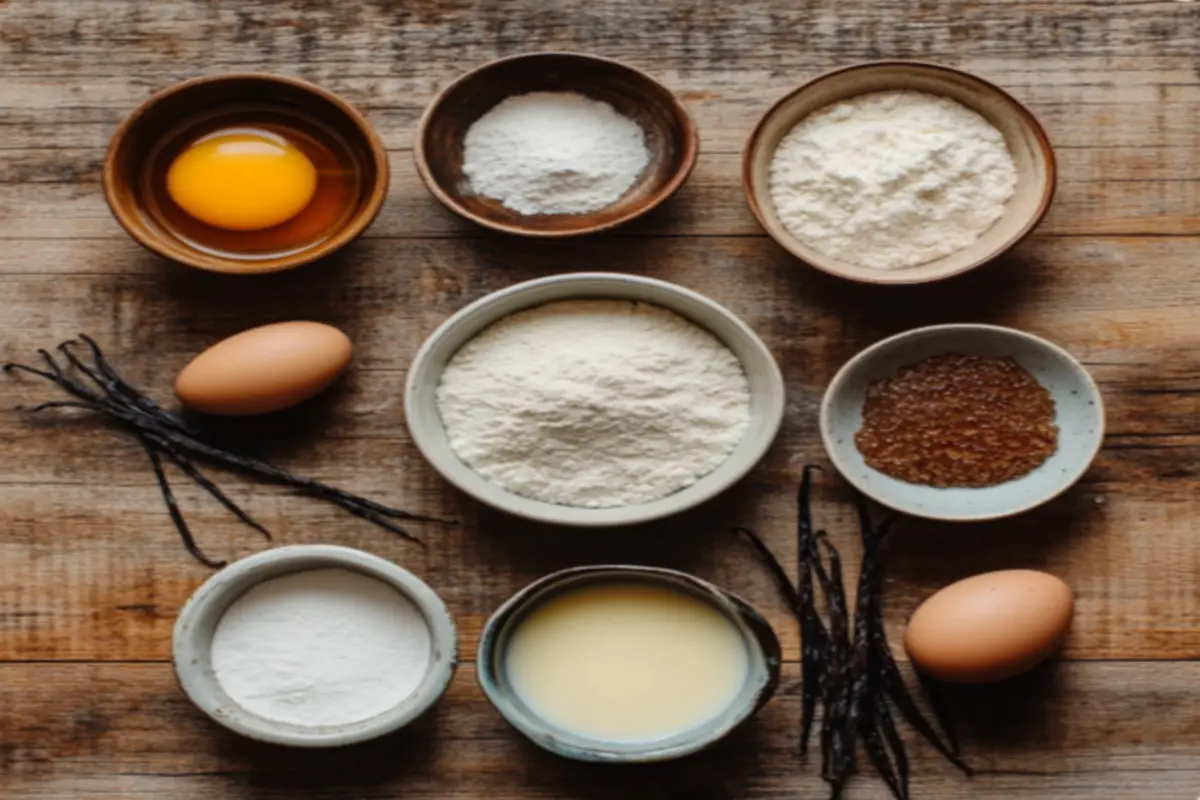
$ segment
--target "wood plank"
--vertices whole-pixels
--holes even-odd
[[[236,738],[203,718],[179,692],[167,664],[57,665],[0,665],[0,774],[8,795],[22,798],[151,797],[314,800],[453,797],[536,798],[790,797],[825,796],[814,762],[805,766],[797,757],[798,669],[789,666],[780,692],[755,720],[712,751],[677,762],[625,769],[571,763],[535,750],[504,725],[483,700],[468,668],[462,669],[436,710],[413,728],[377,742],[346,750],[297,753]],[[1080,798],[1102,796],[1173,800],[1200,778],[1192,703],[1200,664],[1069,664],[1008,686],[956,694],[965,752],[980,773],[970,780],[958,775],[923,743],[907,737],[914,770],[913,797],[938,799],[1035,797]],[[846,794],[847,800],[883,800],[887,790],[874,778],[857,777]]]
[[[551,8],[536,4],[513,6],[501,21],[465,2],[439,2],[418,6],[373,2],[336,10],[298,0],[246,2],[225,10],[202,2],[174,2],[165,10],[128,2],[115,7],[103,0],[23,0],[9,4],[1,43],[14,63],[14,74],[45,75],[71,70],[97,75],[172,73],[183,66],[204,63],[216,68],[251,62],[287,65],[304,73],[320,66],[351,65],[363,74],[383,75],[420,71],[432,61],[448,72],[473,52],[520,52],[535,42],[544,49],[586,47],[638,53],[646,62],[711,65],[733,61],[771,71],[821,66],[832,58],[849,61],[892,56],[916,56],[942,52],[1019,61],[1066,51],[1096,57],[1141,55],[1162,58],[1192,58],[1195,17],[1189,5],[1164,1],[1138,4],[1138,13],[1127,13],[1123,4],[1068,2],[1011,7],[1022,14],[996,13],[992,4],[926,3],[914,7],[902,0],[821,8],[772,1],[720,6],[699,2],[630,5],[613,0]],[[456,59],[430,57],[453,50]]]
[[[227,479],[221,483],[284,543],[334,543],[363,548],[393,559],[425,577],[445,599],[461,628],[463,656],[469,658],[484,620],[509,595],[543,574],[577,564],[627,562],[667,566],[694,572],[736,592],[761,609],[781,636],[788,660],[798,658],[796,628],[760,564],[730,530],[739,523],[757,528],[786,564],[794,559],[794,511],[791,488],[771,479],[794,469],[778,451],[761,470],[720,501],[651,528],[591,533],[535,526],[478,508],[445,491],[427,470],[415,465],[387,486],[387,465],[412,461],[406,443],[374,442],[339,452],[341,470],[326,469],[337,484],[407,508],[443,514],[462,521],[456,527],[412,526],[429,545],[427,552],[326,505]],[[1200,560],[1200,543],[1186,534],[1200,510],[1194,484],[1176,484],[1161,496],[1084,486],[1058,501],[1016,520],[963,527],[913,521],[904,525],[888,556],[887,605],[892,641],[898,645],[906,618],[925,597],[951,581],[989,569],[1026,567],[1047,570],[1064,578],[1076,591],[1079,610],[1063,655],[1068,658],[1200,658],[1200,592],[1193,579]],[[27,565],[0,578],[0,660],[47,659],[140,660],[166,657],[174,615],[208,573],[183,553],[147,471],[140,482],[123,474],[98,500],[93,482],[102,469],[95,463],[77,484],[0,486],[0,519],[9,534],[0,549],[5,564]],[[258,535],[233,521],[210,500],[178,480],[182,504],[199,541],[214,557],[240,557],[267,546]],[[848,561],[848,581],[855,580],[859,549],[848,493],[840,481],[827,480],[818,513]]]
[[[1188,148],[1155,149],[1061,150],[1065,164],[1054,203],[1037,235],[1183,235],[1200,233],[1200,182],[1184,166],[1192,150]],[[109,212],[97,179],[104,152],[95,150],[83,164],[28,163],[21,157],[10,158],[13,167],[0,166],[0,175],[8,174],[13,182],[0,182],[0,239],[22,241],[67,238],[122,241],[126,237]],[[703,153],[693,175],[674,198],[659,211],[617,232],[621,236],[764,236],[748,208],[740,184],[741,162],[738,153]],[[391,152],[391,185],[388,202],[364,237],[411,238],[415,237],[482,236],[483,230],[452,215],[435,201],[417,177],[408,151]],[[59,176],[53,183],[35,180],[35,175]],[[1200,128],[1200,118],[1188,130]]]
[[[952,693],[970,757],[983,773],[967,782],[913,740],[914,796],[934,798],[1177,798],[1200,783],[1200,741],[1192,703],[1200,670],[1200,542],[1192,533],[1200,499],[1200,333],[1193,320],[1200,287],[1192,278],[1200,221],[1195,135],[1200,126],[1199,16],[1195,2],[797,2],[507,3],[502,9],[463,0],[330,4],[299,0],[246,0],[235,5],[193,0],[7,0],[0,9],[0,359],[20,357],[83,329],[96,334],[133,380],[168,400],[172,375],[196,350],[238,329],[291,316],[324,319],[347,328],[358,345],[355,367],[339,389],[297,413],[254,424],[254,438],[280,463],[396,505],[461,519],[454,528],[418,526],[425,550],[321,504],[223,475],[222,483],[275,531],[277,543],[332,541],[371,549],[420,573],[443,594],[460,625],[465,664],[439,709],[410,732],[349,751],[298,754],[247,742],[215,728],[186,703],[166,664],[175,613],[208,572],[182,553],[138,448],[87,420],[27,421],[5,409],[45,394],[29,382],[0,380],[0,784],[4,798],[392,798],[785,798],[826,795],[815,766],[797,762],[798,636],[773,587],[729,527],[752,524],[790,564],[794,544],[792,491],[801,462],[820,458],[814,412],[831,374],[858,349],[899,330],[934,322],[977,320],[1019,326],[1058,341],[1086,362],[1108,399],[1109,440],[1089,475],[1061,500],[1015,520],[965,527],[908,522],[888,544],[887,623],[895,644],[914,605],[945,582],[982,570],[1025,565],[1062,574],[1078,593],[1078,616],[1059,663],[1009,685]],[[757,470],[727,497],[651,528],[587,534],[520,523],[470,503],[440,483],[407,440],[399,399],[407,365],[420,342],[450,313],[489,291],[566,269],[613,269],[666,278],[703,291],[744,317],[766,340],[784,367],[790,400],[782,437]],[[1058,149],[1061,178],[1055,206],[1035,237],[997,265],[943,285],[888,291],[831,280],[797,264],[761,235],[741,196],[739,153],[752,125],[777,97],[825,70],[865,59],[913,56],[961,67],[995,80],[1039,115]],[[551,569],[625,559],[688,569],[745,595],[780,631],[787,661],[782,692],[753,725],[708,755],[630,771],[571,764],[535,751],[499,722],[475,688],[469,662],[484,619],[509,593]],[[393,189],[382,215],[362,241],[325,265],[260,280],[225,279],[169,266],[131,244],[109,216],[97,184],[106,141],[123,116],[152,92],[195,74],[261,69],[304,75],[362,107],[392,152]],[[444,212],[419,184],[410,161],[414,127],[428,100],[462,71],[496,56],[537,49],[592,51],[645,68],[678,93],[699,121],[704,151],[695,174],[673,202],[639,224],[588,242],[541,243],[490,236]],[[182,481],[180,497],[205,547],[234,558],[268,545]],[[820,481],[818,511],[853,569],[859,557],[846,488],[829,472]],[[885,798],[881,783],[856,778],[847,798]]]

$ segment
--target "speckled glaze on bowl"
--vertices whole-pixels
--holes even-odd
[[[787,94],[766,112],[749,138],[743,156],[742,186],[749,206],[765,231],[784,249],[818,270],[854,281],[883,284],[914,284],[941,280],[970,271],[1000,256],[1029,235],[1045,216],[1055,193],[1057,169],[1054,150],[1042,126],[1031,112],[1001,88],[977,76],[947,66],[915,61],[879,61],[836,69],[818,77]],[[970,246],[929,262],[902,269],[878,270],[828,256],[792,235],[781,222],[770,196],[770,163],[781,140],[797,123],[819,109],[862,94],[893,90],[915,90],[946,97],[980,114],[1003,134],[1019,175],[1014,195],[1007,203],[1003,215]]]
[[[431,466],[459,490],[495,508],[531,520],[564,526],[597,527],[639,524],[685,511],[723,492],[747,474],[767,452],[781,425],[785,402],[785,389],[780,369],[766,345],[741,319],[709,298],[673,283],[639,276],[614,273],[569,273],[520,283],[485,296],[457,312],[433,332],[418,351],[410,367],[405,390],[405,419],[414,442]],[[436,392],[445,366],[462,345],[497,321],[517,312],[551,302],[584,299],[608,299],[646,302],[673,311],[712,333],[740,359],[750,389],[750,421],[744,436],[725,461],[691,485],[665,497],[639,504],[606,508],[589,508],[559,505],[517,495],[484,478],[459,459],[450,444],[436,404]]]
[[[1087,471],[1102,443],[1105,425],[1104,408],[1099,389],[1084,367],[1066,351],[1042,338],[1010,328],[978,324],[949,324],[916,329],[888,338],[862,351],[841,368],[826,391],[820,411],[820,431],[826,451],[837,469],[860,491],[889,508],[915,516],[948,521],[979,521],[1015,515],[1038,506],[1065,492]],[[989,488],[938,488],[899,481],[868,466],[853,440],[860,427],[866,391],[872,382],[895,374],[899,368],[947,352],[993,357],[1012,356],[1050,392],[1055,404],[1059,436],[1058,449],[1046,462],[1025,476]]]
[[[631,565],[596,565],[563,570],[541,578],[511,597],[489,619],[482,630],[477,653],[477,681],[491,704],[510,725],[543,749],[571,760],[609,763],[627,763],[665,761],[694,753],[719,741],[764,706],[776,690],[780,678],[781,654],[779,642],[769,623],[744,600],[700,578],[676,570]],[[611,742],[580,735],[547,723],[519,699],[509,683],[505,667],[505,652],[512,633],[525,615],[552,596],[563,591],[599,583],[623,583],[640,581],[684,592],[707,602],[727,617],[740,630],[750,658],[748,675],[742,690],[724,712],[691,730],[649,742]]]
[[[173,636],[173,663],[178,682],[191,701],[210,718],[230,730],[253,739],[280,745],[311,748],[344,746],[377,738],[407,725],[428,710],[445,692],[457,667],[457,632],[448,611],[438,595],[417,576],[389,561],[357,549],[327,545],[297,545],[269,549],[233,563],[212,576],[188,600],[177,619]],[[390,585],[417,606],[428,624],[432,649],[429,667],[424,679],[403,702],[364,721],[341,725],[307,727],[266,719],[241,707],[224,692],[214,673],[211,662],[211,646],[214,632],[224,612],[245,592],[265,581],[297,572],[334,568],[357,572]]]

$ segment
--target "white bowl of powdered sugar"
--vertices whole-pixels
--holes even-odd
[[[219,571],[196,591],[180,613],[173,634],[173,662],[181,687],[196,706],[226,728],[259,741],[299,747],[341,746],[373,739],[403,727],[427,711],[443,693],[456,671],[456,630],[444,604],[427,584],[403,568],[363,551],[337,546],[314,545],[273,548],[241,560]]]
[[[781,373],[768,348],[744,322],[712,300],[675,284],[643,277],[606,273],[576,273],[528,281],[488,295],[458,312],[432,334],[416,355],[406,383],[405,412],[413,440],[430,464],[453,485],[486,504],[524,518],[570,526],[611,526],[641,523],[686,510],[724,491],[752,469],[773,442],[783,416],[785,393]]]

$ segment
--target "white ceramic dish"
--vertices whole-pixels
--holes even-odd
[[[1009,328],[976,324],[952,324],[915,329],[884,340],[862,351],[841,368],[825,393],[820,412],[820,430],[825,449],[837,469],[860,491],[889,508],[915,516],[950,521],[979,521],[1014,515],[1041,505],[1065,491],[1083,475],[1096,456],[1104,437],[1104,407],[1098,388],[1084,367],[1064,350],[1044,339]],[[854,436],[861,426],[863,404],[868,386],[876,380],[894,375],[899,368],[948,351],[967,355],[1012,356],[1050,392],[1055,404],[1059,436],[1058,449],[1047,461],[1026,476],[987,488],[937,488],[898,481],[868,466],[854,444]]]
[[[649,278],[611,273],[576,273],[549,277],[517,284],[484,297],[453,315],[428,338],[416,355],[409,372],[405,392],[406,421],[414,441],[428,462],[449,482],[477,500],[514,515],[546,523],[575,526],[610,526],[642,523],[684,511],[715,496],[742,478],[763,456],[778,432],[784,410],[785,392],[781,371],[767,347],[745,323],[709,298],[674,284]],[[584,508],[552,504],[516,495],[485,479],[460,460],[451,447],[436,405],[436,390],[446,363],[462,345],[502,317],[528,308],[566,299],[613,299],[642,301],[672,310],[711,332],[741,360],[751,393],[749,426],[740,443],[719,467],[690,486],[664,498],[642,504],[610,508]]]
[[[413,574],[391,562],[359,550],[337,546],[313,545],[274,548],[240,560],[216,573],[195,592],[180,613],[174,629],[173,644],[174,668],[181,687],[196,706],[224,727],[256,740],[295,747],[336,747],[369,740],[397,730],[420,716],[440,698],[453,676],[457,663],[457,634],[447,608],[430,587]],[[233,602],[253,586],[290,573],[328,568],[341,568],[365,574],[390,585],[414,603],[424,615],[431,634],[432,652],[428,671],[418,688],[402,703],[362,722],[338,726],[305,727],[266,719],[244,709],[228,697],[216,679],[211,665],[211,643],[218,621]]]

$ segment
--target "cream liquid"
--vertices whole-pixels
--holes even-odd
[[[627,742],[656,740],[694,727],[724,711],[742,689],[750,667],[744,639],[736,626],[713,606],[685,592],[630,582],[595,585],[566,591],[549,599],[522,619],[507,644],[505,668],[514,691],[534,713],[555,726],[591,738]]]

